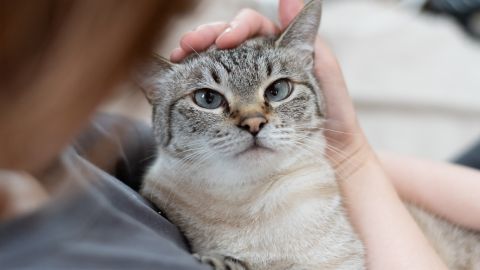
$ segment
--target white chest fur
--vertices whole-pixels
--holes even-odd
[[[307,164],[291,166],[285,170],[251,181],[247,184],[241,182],[241,171],[229,176],[230,180],[220,179],[226,175],[216,176],[210,173],[180,172],[171,167],[173,163],[166,158],[157,160],[147,176],[143,188],[143,194],[147,196],[163,210],[167,215],[185,234],[190,241],[194,252],[218,254],[232,256],[248,263],[252,269],[331,269],[363,269],[363,249],[345,217],[340,196],[333,172],[328,164],[319,165],[317,160],[314,166]]]

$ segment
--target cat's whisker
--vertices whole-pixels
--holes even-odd
[[[326,144],[322,145],[324,144],[320,145],[327,150],[329,150],[338,156],[338,157],[329,156],[332,158],[335,158],[336,161],[339,156],[340,160],[346,160],[350,157],[348,155],[344,153],[345,152],[327,143]],[[307,137],[300,138],[308,143],[307,144],[307,145],[312,146],[316,141],[308,137]],[[328,151],[324,153],[326,154],[324,155],[328,155]]]
[[[316,162],[320,162],[318,163],[321,164],[325,163],[325,161],[329,161],[330,164],[331,162],[334,168],[340,168],[343,163],[344,165],[344,162],[334,157],[330,157],[327,155],[320,157],[314,154],[318,153],[314,150],[311,150],[309,146],[307,145],[296,145],[299,147],[303,150],[309,152],[310,152],[311,156],[309,158]],[[345,171],[336,169],[336,174],[340,176],[344,176],[344,172]]]
[[[359,135],[359,133],[346,132],[332,129],[325,128],[321,127],[320,129],[324,131],[326,131],[340,134],[353,135]]]
[[[185,42],[183,43],[186,44],[191,50],[192,48],[192,50],[197,56],[201,56],[200,55],[189,43]]]
[[[145,157],[139,160],[140,163],[142,163],[157,156],[156,152],[155,154],[148,155]]]
[[[195,162],[198,158],[208,153],[208,150],[206,149],[200,149],[196,151],[195,151],[188,155],[176,161],[173,165],[173,166],[179,168],[181,172],[187,165],[189,166],[193,165],[191,163]]]
[[[327,140],[327,141],[326,149],[339,157],[335,157],[327,151],[326,154],[329,158],[338,160],[339,159],[340,161],[347,160],[353,163],[352,160],[353,159],[357,158],[355,157],[350,157],[349,155],[345,154],[343,150],[341,150],[338,148],[327,142],[329,141],[331,141],[340,144],[341,142],[330,137]],[[327,129],[321,128],[322,130],[326,130]],[[339,131],[338,131],[338,132],[342,133]],[[311,138],[310,141],[312,141]]]
[[[181,175],[185,171],[195,171],[204,161],[209,159],[215,153],[213,153],[207,149],[200,148],[204,150],[200,152],[195,152],[195,153],[178,160],[173,166]],[[169,193],[165,195],[165,197],[163,201],[165,205],[164,207],[169,207],[173,197],[175,188],[171,187]],[[188,162],[194,159],[195,161],[194,165]],[[177,185],[176,181],[170,184]],[[156,190],[155,188],[151,190]]]
[[[335,169],[340,177],[340,178],[344,178],[348,177],[351,172],[358,168],[360,164],[362,164],[363,161],[358,157],[354,155],[347,155],[342,152],[334,147],[329,145],[328,147],[330,151],[336,153],[334,154],[340,156],[340,164],[336,165]],[[331,155],[326,155],[331,158],[335,158]]]
[[[312,159],[320,164],[321,164],[325,163],[325,159],[322,154],[320,157],[318,154],[318,150],[316,149],[311,149],[313,148],[309,145],[302,142],[296,141],[294,142],[296,146],[310,154],[308,157],[310,158],[308,159]]]
[[[333,162],[335,167],[337,167],[345,163],[346,162],[352,162],[343,151],[340,150],[328,144],[324,145],[323,144],[318,146],[323,147],[328,150],[329,150],[337,155],[338,156],[333,156],[328,154],[328,151],[323,154],[326,157]],[[295,142],[297,146],[301,146],[304,150],[308,150],[318,155],[319,151],[319,150],[315,148],[315,143],[319,143],[306,136],[301,137],[297,135],[294,141]]]
[[[184,171],[185,167],[183,167],[187,165],[190,167],[187,169],[191,170],[193,168],[195,169],[200,166],[212,156],[215,154],[214,152],[209,149],[204,147],[205,148],[200,149],[200,151],[197,151],[185,157],[180,160],[181,163],[178,165],[179,169],[180,172]]]

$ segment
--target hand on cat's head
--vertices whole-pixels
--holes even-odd
[[[352,170],[351,165],[358,166],[370,158],[374,158],[370,147],[358,123],[351,99],[337,59],[322,38],[318,37],[315,44],[315,72],[325,98],[327,121],[325,125],[325,134],[331,147],[328,154],[333,163],[339,165],[339,170],[345,170],[348,175]],[[201,25],[194,30],[185,34],[180,41],[180,46],[173,51],[170,58],[174,62],[180,61],[194,51],[203,51],[215,44],[218,48],[225,49],[236,47],[248,39],[257,36],[278,34],[286,28],[303,7],[303,0],[279,0],[279,10],[280,28],[264,16],[251,9],[243,9],[230,23],[224,22],[218,22]]]

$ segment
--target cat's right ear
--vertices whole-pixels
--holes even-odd
[[[322,0],[310,0],[284,31],[276,42],[276,46],[279,47],[295,49],[301,54],[311,55],[314,50],[314,45],[318,30],[319,29],[322,12]]]
[[[148,101],[152,104],[154,100],[158,98],[160,94],[160,89],[165,88],[158,84],[162,82],[158,79],[173,68],[175,64],[164,58],[156,54],[152,54],[152,56],[146,61],[141,64],[135,73],[135,80],[144,93]]]

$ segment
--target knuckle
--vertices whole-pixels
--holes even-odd
[[[254,12],[254,10],[250,8],[243,8],[241,9],[240,9],[239,13],[249,13]]]
[[[240,15],[247,16],[252,16],[256,17],[261,16],[259,15],[261,14],[256,11],[250,8],[244,8],[240,10],[239,15],[240,17]]]

